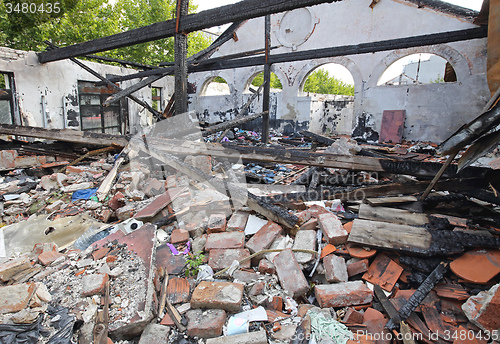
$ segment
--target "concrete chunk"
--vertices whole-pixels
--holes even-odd
[[[210,250],[215,249],[229,249],[244,248],[245,236],[243,232],[223,232],[221,233],[212,233],[207,236],[207,240],[205,246],[205,251],[209,252]]]
[[[341,257],[334,254],[332,254],[323,258],[323,260],[325,271],[325,276],[327,281],[331,283],[340,282],[347,282],[348,278],[347,268],[345,263],[345,259]]]
[[[267,248],[271,245],[275,238],[277,236],[282,233],[282,227],[279,225],[271,221],[267,221],[269,222],[261,228],[252,238],[247,241],[246,247],[251,251],[249,252],[254,253]]]
[[[260,331],[241,334],[229,336],[225,336],[217,338],[209,339],[206,342],[206,344],[236,344],[234,343],[243,344],[267,344],[267,336],[265,330]]]
[[[349,282],[315,286],[315,295],[321,308],[336,307],[343,307],[364,304],[370,303],[372,301],[373,297],[372,291],[361,281],[352,281],[354,282]]]
[[[335,245],[344,244],[347,242],[348,233],[347,232],[342,225],[341,221],[332,213],[329,212],[318,215],[318,222],[319,226],[323,231],[328,243]]]
[[[104,290],[105,285],[109,278],[107,274],[96,273],[98,274],[92,274],[83,276],[82,281],[82,296],[90,296],[92,295],[101,294]]]
[[[17,284],[15,285],[0,287],[0,314],[19,312],[27,306],[30,300],[34,293],[36,288],[35,283],[31,282],[29,283]]]
[[[309,285],[291,249],[285,249],[274,258],[274,263],[280,283],[287,293],[294,298],[305,294],[309,289]]]
[[[169,326],[159,324],[155,324],[151,323],[147,325],[141,336],[138,344],[164,343],[167,343],[169,339],[169,334],[170,330]]]
[[[192,295],[190,304],[192,308],[199,308],[222,309],[235,312],[240,310],[243,294],[244,286],[238,283],[222,282],[216,282],[202,281],[195,289]]]

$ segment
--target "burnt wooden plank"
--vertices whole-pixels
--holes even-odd
[[[185,16],[178,28],[178,31],[187,33],[225,24],[263,16],[269,14],[282,12],[298,8],[341,0],[269,0],[265,1],[257,0],[246,0],[237,3]],[[70,46],[56,50],[39,53],[39,61],[42,63],[64,59],[123,47],[156,40],[173,36],[176,31],[176,20],[168,20],[136,29]]]
[[[269,48],[271,44],[271,19],[270,15],[265,15],[265,35],[264,39],[265,51],[265,60],[266,62],[264,66],[264,79],[263,104],[262,108],[264,113],[262,120],[262,142],[266,144],[269,142],[269,119],[270,99],[271,65],[269,62],[269,56],[270,52]]]
[[[175,77],[174,105],[175,113],[179,115],[188,111],[187,96],[187,33],[178,30],[188,12],[189,0],[177,0],[177,13],[176,32],[174,37],[175,51],[174,53],[175,57],[174,65],[175,69],[174,77]]]
[[[11,125],[9,124],[0,124],[0,134],[14,135],[28,137],[34,137],[44,139],[54,140],[77,143],[81,143],[89,145],[99,145],[108,146],[114,144],[122,146],[127,146],[128,140],[126,136],[108,134],[66,129],[48,129],[36,127]]]

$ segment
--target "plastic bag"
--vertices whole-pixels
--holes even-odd
[[[58,316],[59,316],[56,321],[52,320],[51,325],[58,331],[49,339],[48,344],[72,344],[73,330],[75,322],[75,317],[68,314],[68,309],[64,307],[60,306],[48,306],[47,312],[51,317],[53,319]]]
[[[0,324],[0,344],[14,344],[12,343],[21,344],[34,344],[38,343],[38,340],[41,333],[41,324],[43,320],[43,315],[40,315],[34,323],[30,324]]]
[[[97,188],[89,188],[91,189],[78,190],[72,193],[72,201],[78,200],[81,199],[87,200],[89,199],[96,194],[97,190]]]

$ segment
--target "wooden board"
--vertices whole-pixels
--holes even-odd
[[[157,197],[149,204],[138,212],[134,217],[134,218],[138,219],[142,219],[151,218],[158,214],[159,212],[169,204],[182,193],[189,190],[186,188],[174,188],[169,190],[163,194]]]
[[[385,206],[398,204],[412,202],[418,201],[417,197],[413,196],[391,196],[389,197],[367,198],[366,201],[369,205],[374,206],[381,206],[385,205]]]
[[[429,222],[427,215],[418,213],[414,213],[409,211],[400,209],[385,207],[373,207],[369,205],[365,204],[361,204],[358,215],[360,219],[365,219],[369,220],[382,221],[409,225],[420,226],[424,225]]]
[[[390,249],[394,250],[422,252],[429,249],[432,239],[431,235],[426,229],[405,225],[359,219],[355,219],[353,225],[351,232],[348,238],[348,242],[360,245]]]
[[[403,134],[406,111],[404,110],[384,110],[383,113],[379,142],[383,142],[400,143],[402,139]]]

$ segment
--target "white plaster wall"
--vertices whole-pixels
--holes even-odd
[[[383,110],[406,109],[407,125],[403,135],[410,140],[420,140],[441,141],[463,124],[476,117],[489,96],[486,80],[486,38],[440,45],[367,54],[327,58],[276,64],[272,66],[272,71],[280,78],[283,88],[276,109],[277,120],[292,120],[300,122],[311,122],[310,127],[314,129],[318,126],[314,118],[318,113],[313,110],[313,118],[310,111],[316,106],[307,101],[301,91],[303,82],[314,69],[326,63],[337,63],[346,67],[352,74],[355,85],[355,96],[352,119],[343,119],[342,131],[352,127],[363,113],[368,115],[375,131],[379,132]],[[291,28],[298,31],[317,22],[309,36],[304,29],[305,42],[296,45],[282,44],[285,40],[279,25],[285,14],[272,15],[272,46],[283,45],[277,49],[272,50],[271,54],[276,54],[377,41],[472,28],[477,27],[469,19],[429,8],[418,8],[416,4],[403,0],[382,0],[372,10],[369,6],[373,0],[344,0],[339,2],[324,4],[308,8],[311,17],[303,21],[304,11],[298,11]],[[418,52],[434,53],[447,59],[454,66],[458,79],[457,83],[405,86],[377,86],[378,79],[388,66],[399,58]],[[231,40],[221,47],[214,57],[263,48],[264,44],[264,18],[257,18],[246,22],[237,32],[238,41]],[[260,66],[232,70],[214,71],[211,76],[223,74],[230,85],[232,98],[226,102],[234,109],[241,107],[244,103],[240,93],[244,91],[252,76],[264,69]],[[207,78],[207,73],[196,73],[191,75],[189,80],[197,86],[199,93],[200,87]],[[202,114],[206,109],[196,94],[191,96],[193,109]],[[224,111],[223,102],[218,111]],[[299,32],[293,37],[301,36]]]
[[[0,57],[0,71],[14,73],[14,79],[16,90],[16,97],[19,105],[21,120],[19,124],[44,127],[54,129],[67,128],[80,129],[78,86],[78,81],[99,81],[98,79],[69,60],[40,64],[34,52],[27,52],[25,58],[9,59]],[[135,133],[141,125],[145,126],[151,124],[151,113],[132,101],[128,100],[130,132]],[[85,61],[81,61],[101,75],[112,74],[123,75],[137,72],[136,70]],[[169,96],[173,91],[173,77],[167,77],[155,82],[152,86],[163,88],[164,98],[161,105],[164,109]],[[151,87],[147,87],[133,94],[138,98],[150,104],[152,103]],[[121,82],[120,87],[125,88],[133,84],[136,80]],[[46,108],[46,113],[42,114],[42,95],[45,100]],[[12,49],[0,47],[0,51],[6,52]]]

